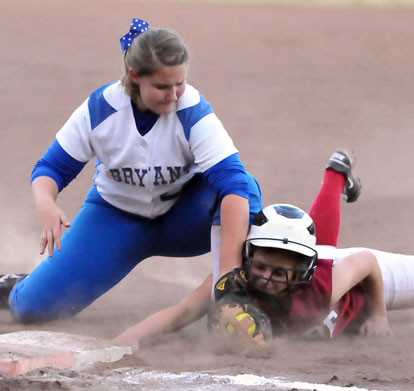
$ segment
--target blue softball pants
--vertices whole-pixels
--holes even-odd
[[[212,224],[219,224],[219,201],[215,192],[202,175],[196,175],[184,188],[177,202],[167,213],[154,219],[147,219],[118,209],[109,204],[100,196],[95,186],[91,188],[82,207],[74,219],[71,226],[62,237],[61,250],[55,250],[52,257],[47,258],[26,278],[17,283],[9,295],[10,312],[14,320],[22,323],[45,321],[74,315],[78,313],[119,282],[141,261],[152,256],[190,257],[204,254],[210,251],[210,233]],[[261,208],[261,195],[259,186],[253,177],[249,176],[249,189],[250,221]]]

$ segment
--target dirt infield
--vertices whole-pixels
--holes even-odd
[[[247,168],[261,182],[264,203],[287,202],[308,209],[321,181],[323,168],[331,152],[342,145],[351,148],[356,152],[358,172],[363,182],[363,194],[356,204],[344,204],[340,246],[367,246],[389,251],[413,253],[412,224],[414,217],[413,135],[414,123],[414,10],[398,9],[292,7],[267,4],[174,3],[170,2],[107,0],[72,1],[2,0],[0,8],[1,86],[0,200],[1,206],[0,244],[2,251],[0,273],[29,272],[42,260],[38,253],[39,229],[29,188],[30,172],[69,115],[95,88],[120,76],[121,54],[118,40],[125,32],[132,17],[142,17],[154,27],[166,27],[177,31],[189,45],[192,57],[188,81],[203,92],[230,133]],[[389,316],[396,338],[381,340],[354,338],[334,341],[281,340],[277,351],[269,359],[248,359],[226,356],[215,357],[209,350],[204,320],[177,334],[144,345],[136,357],[129,357],[115,366],[99,366],[78,372],[45,370],[11,379],[0,378],[0,389],[116,389],[139,389],[137,385],[122,383],[125,367],[151,371],[212,373],[226,375],[248,373],[266,377],[281,376],[289,380],[380,390],[412,390],[414,382],[414,311],[395,311]],[[199,282],[210,271],[210,258],[206,256],[186,260],[158,258],[146,260],[121,283],[74,319],[42,325],[25,326],[13,324],[7,311],[0,311],[0,329],[2,333],[27,329],[58,331],[110,338],[129,325],[166,305],[174,303]],[[91,162],[60,198],[60,204],[72,219],[91,184],[94,166]],[[171,389],[221,389],[212,382],[192,388],[176,379],[168,383]],[[165,389],[162,380],[150,380],[145,389]]]

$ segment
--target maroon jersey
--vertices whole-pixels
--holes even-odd
[[[290,332],[304,332],[309,330],[318,326],[324,326],[331,338],[335,337],[348,328],[354,323],[359,320],[365,306],[365,299],[363,295],[361,287],[357,285],[349,291],[332,307],[330,304],[332,289],[332,269],[333,261],[318,259],[316,269],[309,284],[301,291],[288,298],[283,299],[284,306],[277,301],[273,302],[269,300],[259,299],[259,303],[269,317],[276,335],[282,330]]]

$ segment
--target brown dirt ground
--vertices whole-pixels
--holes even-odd
[[[116,0],[60,1],[2,0],[0,7],[1,140],[0,149],[0,219],[1,273],[30,271],[42,258],[37,255],[39,230],[29,187],[29,176],[34,163],[43,153],[71,112],[98,86],[120,77],[121,59],[118,39],[125,33],[131,17],[142,17],[154,27],[167,27],[178,32],[188,44],[192,55],[189,82],[199,88],[210,101],[236,143],[246,167],[256,176],[262,186],[264,203],[287,202],[308,209],[318,188],[324,165],[331,152],[341,146],[352,148],[358,157],[357,167],[363,182],[363,194],[356,204],[344,204],[340,243],[341,247],[361,245],[394,252],[413,253],[412,234],[414,183],[412,154],[414,121],[414,10],[390,9],[296,7],[269,5],[206,4]],[[391,324],[397,338],[382,340],[354,338],[334,341],[283,340],[269,359],[248,359],[237,357],[216,357],[209,353],[204,320],[175,335],[144,346],[137,356],[120,364],[175,372],[219,370],[223,373],[254,373],[265,376],[284,376],[289,379],[383,390],[412,390],[414,382],[414,310],[390,313]],[[117,286],[74,319],[33,326],[13,325],[7,311],[0,311],[0,332],[41,329],[110,338],[134,322],[167,305],[174,303],[199,282],[210,270],[209,256],[185,260],[151,259],[146,261]],[[94,165],[90,164],[60,198],[60,204],[72,219],[91,183]],[[15,379],[0,378],[0,389],[73,389],[73,379],[81,374],[66,373],[72,383],[47,383],[47,373],[40,384],[26,375]],[[85,378],[82,387],[93,389],[110,389]]]

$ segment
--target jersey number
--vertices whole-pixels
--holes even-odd
[[[334,329],[336,324],[335,323],[337,319],[338,315],[333,309],[324,320],[323,323],[328,329],[331,337],[331,339],[334,331]]]

